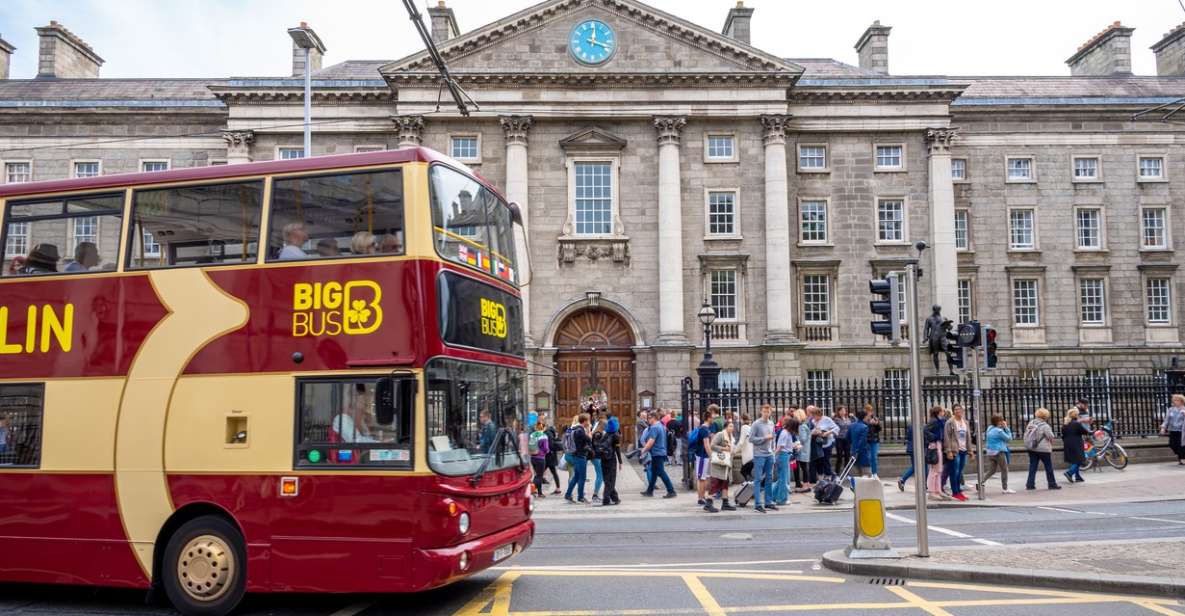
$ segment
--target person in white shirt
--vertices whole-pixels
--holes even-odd
[[[303,223],[299,222],[295,222],[287,224],[283,228],[283,235],[285,243],[280,252],[278,258],[281,260],[287,260],[302,259],[308,257],[307,253],[301,248],[309,238],[308,234]]]

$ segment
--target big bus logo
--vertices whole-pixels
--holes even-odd
[[[293,302],[292,333],[294,337],[312,336],[357,335],[369,334],[377,330],[383,319],[381,304],[381,288],[376,282],[368,280],[353,280],[343,284],[335,281],[323,283],[298,283],[294,285]]]
[[[481,297],[480,303],[481,319],[481,330],[482,334],[499,338],[506,338],[508,331],[505,306],[498,302]]]

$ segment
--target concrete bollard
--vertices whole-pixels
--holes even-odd
[[[854,528],[852,545],[845,550],[848,557],[853,559],[870,558],[901,558],[902,556],[891,547],[888,540],[885,514],[883,486],[879,480],[871,478],[856,478],[854,492],[855,501],[853,508]]]

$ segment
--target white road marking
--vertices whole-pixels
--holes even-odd
[[[360,603],[343,608],[331,614],[330,616],[354,616],[374,606],[374,602],[368,602],[366,603]]]
[[[513,566],[493,567],[490,569],[501,570],[532,569],[579,570],[608,569],[651,568],[680,568],[687,567],[751,565],[778,564],[814,562],[818,559],[784,559],[782,560],[766,560],[719,562],[669,563],[642,563],[603,565],[569,565]]]
[[[1059,512],[1066,513],[1072,513],[1077,514],[1086,513],[1081,511],[1069,509],[1055,507],[1041,506],[1036,507],[1040,509]]]
[[[962,539],[966,539],[983,545],[996,546],[1002,545],[1001,543],[990,540],[977,538],[961,532],[937,526],[929,525],[928,528],[935,532]],[[915,520],[890,512],[886,512],[886,517],[894,520],[911,524],[916,524]]]
[[[1185,521],[1166,519],[1162,518],[1144,517],[1131,517],[1130,519],[1145,521],[1150,521],[1166,523],[1177,524],[1185,525]]]

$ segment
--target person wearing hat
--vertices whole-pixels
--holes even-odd
[[[25,265],[16,272],[20,275],[32,275],[52,273],[58,272],[57,266],[59,259],[59,253],[56,245],[47,243],[39,243],[33,247],[25,261]]]

